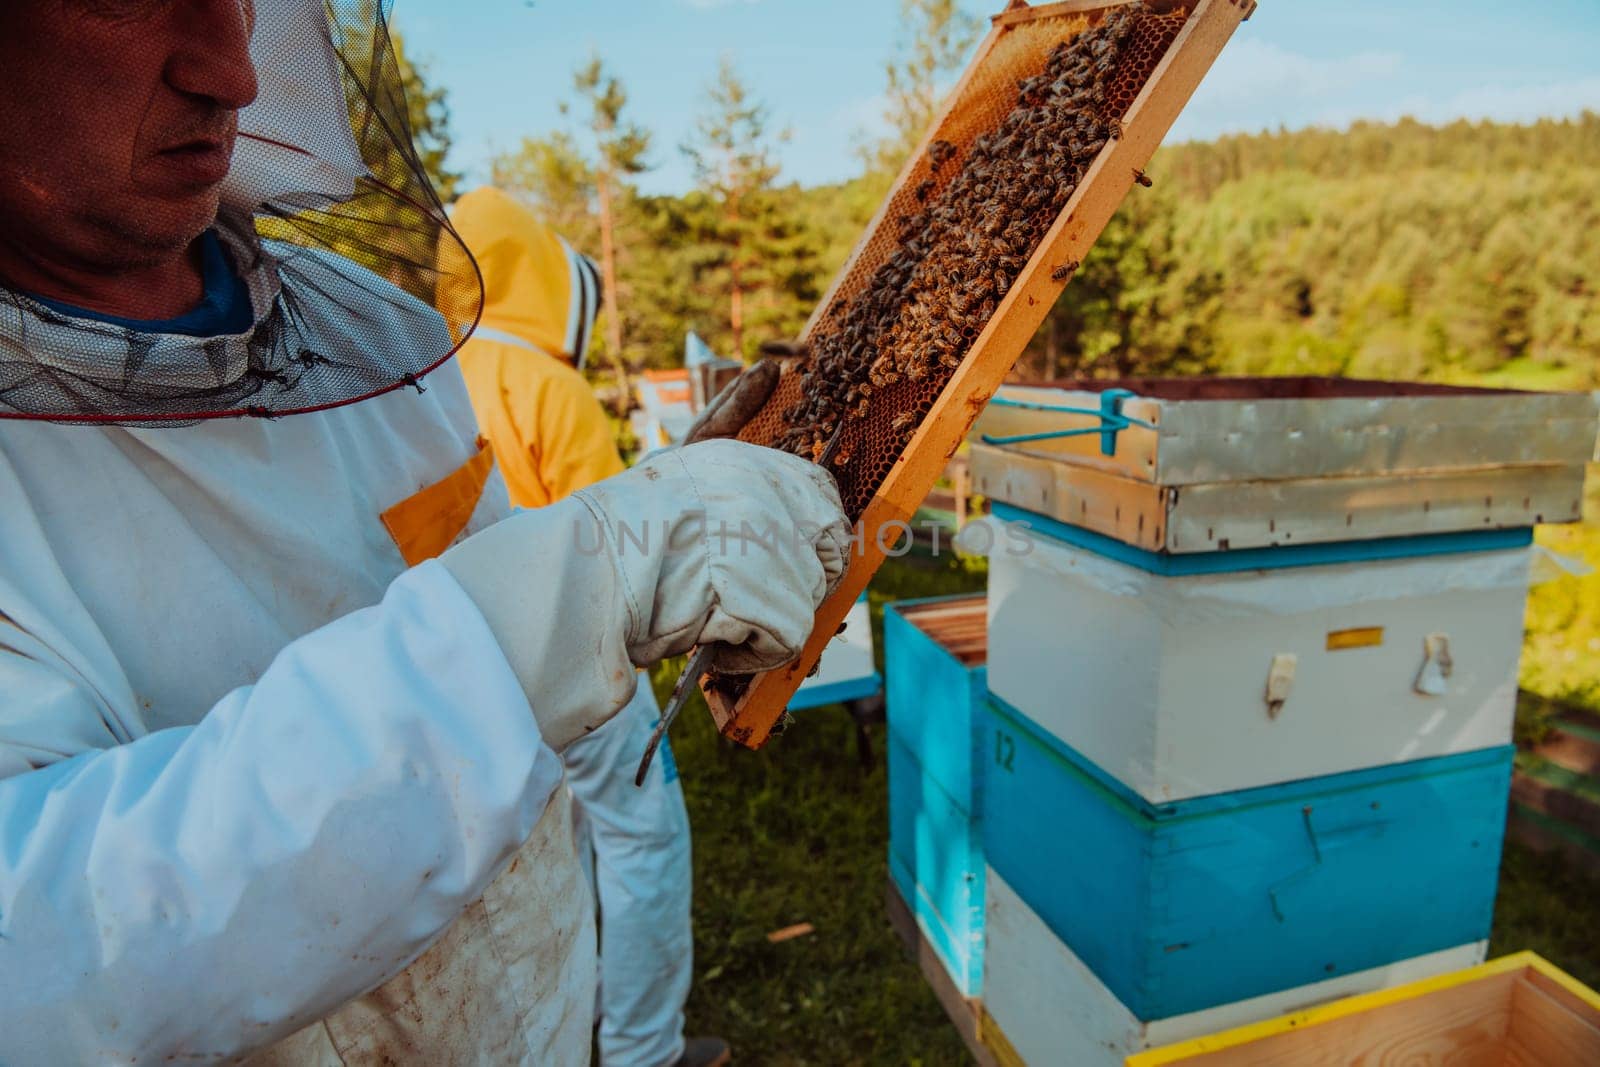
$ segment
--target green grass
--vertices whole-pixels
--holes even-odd
[[[841,707],[802,712],[791,730],[755,754],[718,739],[703,708],[689,707],[674,732],[673,744],[694,828],[696,981],[688,1009],[690,1032],[720,1035],[731,1041],[740,1064],[958,1064],[967,1060],[963,1045],[913,963],[906,958],[885,917],[887,817],[882,728],[876,729],[877,764],[868,772],[857,764],[855,724]],[[802,921],[815,925],[815,934],[774,945],[765,940],[767,933]]]
[[[802,712],[788,732],[757,754],[740,749],[718,738],[698,697],[674,729],[673,744],[694,828],[696,982],[688,1008],[690,1033],[715,1033],[732,1042],[738,1063],[759,1065],[956,1064],[969,1062],[961,1042],[885,919],[887,822],[883,727],[871,728],[876,760],[870,772],[857,765],[854,723],[840,707]],[[1600,987],[1600,883],[1585,879],[1557,860],[1510,845],[1505,854],[1491,951],[1494,956],[1530,948],[1587,983]],[[884,600],[944,595],[984,588],[982,564],[949,558],[892,560],[877,576],[871,592],[880,655],[882,646],[878,617]],[[815,924],[815,934],[773,946],[767,933],[802,921]],[[663,694],[677,674],[675,663],[656,672],[656,687]]]

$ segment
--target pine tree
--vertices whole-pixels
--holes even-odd
[[[620,80],[608,73],[597,53],[574,73],[574,86],[587,109],[586,122],[594,143],[593,183],[596,196],[606,311],[606,349],[618,372],[619,397],[626,398],[627,385],[621,291],[619,281],[620,207],[627,194],[627,180],[646,171],[651,137],[647,130],[623,118],[628,96]]]
[[[707,108],[695,125],[696,138],[681,147],[693,166],[698,188],[686,201],[687,217],[703,248],[694,272],[703,286],[725,298],[728,345],[737,358],[748,358],[753,352],[750,334],[794,333],[805,320],[801,309],[817,298],[816,251],[813,238],[794,208],[798,192],[775,188],[780,169],[775,156],[776,145],[789,138],[786,130],[773,131],[767,107],[753,97],[729,58],[724,58],[706,98]]]
[[[597,198],[598,194],[596,173],[569,132],[555,131],[544,137],[525,137],[517,150],[496,156],[491,162],[491,183],[523,200],[535,214],[578,249],[597,255],[601,242]]]
[[[900,0],[904,36],[895,59],[886,66],[886,103],[884,117],[889,126],[889,134],[864,152],[867,170],[880,176],[885,189],[926,134],[937,115],[948,83],[954,79],[978,34],[978,20],[960,10],[957,0]]]
[[[446,89],[429,85],[426,65],[409,58],[401,34],[391,28],[390,34],[401,81],[406,96],[407,114],[416,153],[442,203],[449,204],[455,199],[461,175],[447,167],[446,162],[452,141],[449,129],[450,114]]]

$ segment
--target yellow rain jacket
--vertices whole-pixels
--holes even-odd
[[[505,192],[485,186],[461,197],[452,213],[454,225],[482,268],[486,297],[481,325],[458,355],[478,422],[495,451],[514,505],[539,508],[624,469],[605,414],[584,376],[579,372],[600,301],[601,288],[596,267]]]

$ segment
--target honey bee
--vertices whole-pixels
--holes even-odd
[[[1139,169],[1134,169],[1134,179],[1140,186],[1148,188],[1154,185],[1153,179]]]
[[[1053,270],[1051,276],[1053,281],[1063,281],[1069,278],[1078,270],[1081,265],[1079,261],[1074,260],[1058,266]]]
[[[891,429],[895,432],[901,432],[913,424],[918,419],[914,412],[907,411],[896,415],[891,424]]]

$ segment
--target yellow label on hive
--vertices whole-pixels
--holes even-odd
[[[1335,651],[1380,646],[1384,643],[1384,627],[1368,627],[1334,631],[1327,634],[1326,645],[1327,651]]]

